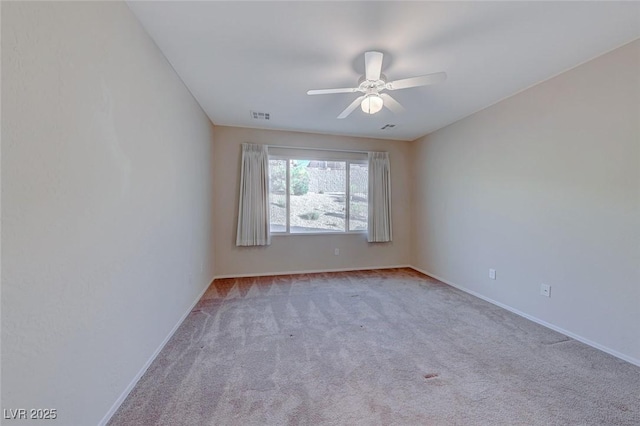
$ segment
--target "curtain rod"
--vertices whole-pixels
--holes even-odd
[[[295,149],[305,150],[322,151],[336,152],[355,153],[362,153],[367,154],[371,151],[357,150],[336,149],[324,148],[299,147],[293,146],[286,146],[276,145],[266,144],[270,148]]]

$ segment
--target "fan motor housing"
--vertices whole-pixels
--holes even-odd
[[[386,86],[386,82],[387,78],[384,74],[380,74],[380,79],[376,81],[366,80],[366,76],[361,76],[358,81],[358,90],[364,93],[378,93],[383,90]]]

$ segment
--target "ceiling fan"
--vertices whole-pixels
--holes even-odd
[[[396,113],[404,111],[403,106],[387,93],[381,93],[385,90],[397,90],[440,83],[446,80],[446,73],[441,72],[403,79],[387,82],[385,76],[381,74],[383,57],[383,53],[374,51],[365,52],[365,75],[360,78],[358,82],[358,87],[352,88],[323,89],[315,90],[309,90],[307,94],[312,95],[361,92],[363,94],[352,102],[337,118],[343,119],[350,115],[357,107],[359,103],[363,111],[368,114],[374,114],[380,111],[384,106]]]

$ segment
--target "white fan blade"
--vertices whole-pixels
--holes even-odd
[[[339,119],[343,119],[345,118],[353,112],[360,104],[365,97],[366,96],[360,96],[351,103],[337,118]]]
[[[447,77],[446,73],[440,72],[416,77],[409,78],[388,82],[385,87],[389,90],[396,90],[420,86],[424,86],[439,83],[445,81]]]
[[[379,52],[372,51],[370,52],[365,52],[365,72],[366,80],[378,81],[380,77],[382,66],[383,54]]]
[[[392,97],[388,94],[384,93],[380,94],[380,95],[384,102],[384,106],[386,107],[393,112],[397,114],[401,113],[405,111],[405,108]]]
[[[359,89],[355,88],[338,88],[336,89],[324,89],[310,90],[306,93],[309,95],[332,94],[337,93],[352,93],[357,91]]]

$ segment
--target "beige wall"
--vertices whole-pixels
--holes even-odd
[[[57,408],[58,420],[44,423],[67,425],[94,425],[99,422],[213,277],[212,207],[212,124],[123,2],[2,2],[2,408]]]
[[[635,363],[640,362],[640,43],[636,41],[414,142],[413,148],[415,237],[412,244],[412,265],[448,281],[570,332]],[[551,284],[551,299],[539,295],[540,283]],[[497,268],[497,280],[488,280],[488,268]]]
[[[409,261],[410,223],[410,195],[408,188],[409,143],[407,142],[265,130],[216,126],[214,140],[215,163],[214,174],[216,207],[214,227],[217,231],[215,240],[216,258],[216,276],[274,273],[296,271],[346,269],[407,265]],[[245,142],[275,145],[343,149],[389,151],[390,155],[392,178],[392,197],[393,243],[369,244],[364,234],[328,235],[307,235],[273,236],[271,246],[255,248],[235,247],[238,204],[241,146]],[[334,256],[334,248],[340,248],[340,256]]]

